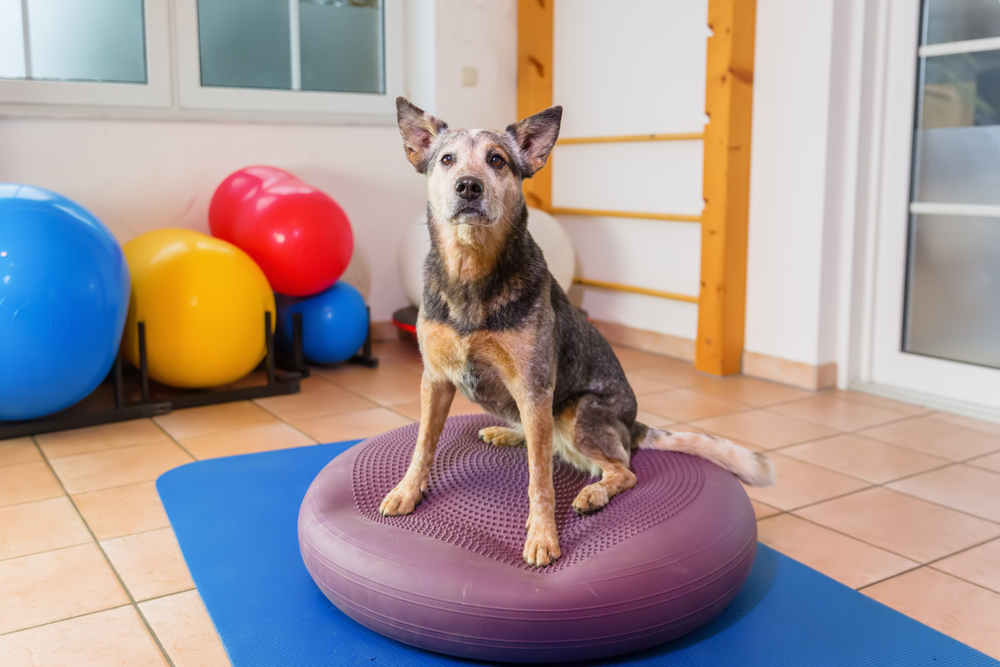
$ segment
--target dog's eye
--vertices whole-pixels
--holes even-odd
[[[446,165],[447,166],[452,164],[454,159],[452,155],[450,154],[445,154],[441,159],[442,164]]]
[[[489,164],[495,168],[499,168],[505,165],[505,161],[499,154],[495,154],[490,157]]]

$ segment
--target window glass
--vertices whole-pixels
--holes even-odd
[[[384,93],[382,77],[382,17],[378,0],[356,0],[352,2],[338,2],[318,0],[303,0],[299,3],[301,54],[301,89],[306,90],[339,92]]]
[[[143,0],[26,0],[0,0],[0,76],[7,78],[132,83],[146,83]],[[27,16],[22,15],[22,7],[27,9]]]
[[[202,86],[257,88],[290,90],[292,86],[290,40],[290,17],[288,0],[198,0],[198,20]]]
[[[23,30],[20,0],[0,0],[0,78],[25,78],[24,57]]]
[[[1000,36],[1000,2],[971,0],[924,0],[923,29],[926,43],[951,43],[948,55],[920,55],[917,69],[918,103],[914,134],[905,318],[902,350],[911,353],[1000,368],[1000,235],[1000,50],[976,51],[983,45],[963,41]]]
[[[922,105],[920,123],[922,129],[942,127],[962,127],[1000,124],[1000,50],[925,57],[923,67],[924,71],[921,83],[921,95]]]
[[[1000,368],[1000,307],[1000,220],[992,218],[934,215],[915,215],[911,224],[911,235],[908,318],[904,350],[909,352],[974,364]]]
[[[925,28],[921,44],[936,44],[1000,36],[1000,3],[996,0],[930,0],[926,3]]]
[[[198,0],[198,14],[202,86],[338,92],[384,93],[383,58],[383,8],[380,0]]]

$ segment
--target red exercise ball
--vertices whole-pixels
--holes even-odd
[[[267,166],[252,166],[235,172],[225,179],[214,193],[209,210],[209,224],[212,235],[235,245],[247,253],[262,269],[274,291],[291,296],[308,296],[326,290],[338,280],[348,265],[353,251],[353,233],[347,216],[338,204],[323,192],[303,182],[284,170]]]

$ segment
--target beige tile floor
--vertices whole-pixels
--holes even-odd
[[[370,436],[418,420],[420,359],[413,346],[400,342],[378,344],[379,370],[349,367],[320,370],[304,382],[302,394],[174,412],[157,418],[0,442],[0,663],[5,667],[75,665],[213,667],[229,663],[190,577],[154,487],[154,479],[167,470],[193,460]],[[744,377],[717,379],[696,373],[690,364],[630,349],[616,350],[639,397],[640,419],[652,425],[709,431],[770,454],[780,474],[776,487],[748,490],[758,516],[760,541],[890,606],[1000,659],[1000,426],[853,392],[829,391],[817,394]],[[452,414],[477,413],[478,407],[459,397]]]

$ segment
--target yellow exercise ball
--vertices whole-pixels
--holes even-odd
[[[274,295],[263,272],[247,254],[232,244],[195,231],[183,229],[159,229],[142,235],[125,244],[123,249],[132,277],[131,300],[122,344],[125,356],[135,366],[139,365],[138,322],[145,322],[147,367],[150,378],[167,385],[186,388],[201,388],[227,384],[245,376],[259,364],[266,352],[264,325],[265,311],[271,311],[272,330],[276,319]]]

